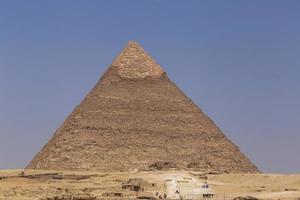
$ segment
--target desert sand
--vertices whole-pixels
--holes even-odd
[[[121,172],[91,172],[69,171],[31,170],[25,170],[23,175],[21,170],[2,170],[0,173],[0,200],[38,200],[49,199],[53,200],[72,199],[82,200],[101,199],[134,199],[144,197],[152,197],[158,199],[166,193],[165,180],[173,180],[177,182],[177,187],[181,195],[195,188],[199,188],[206,181],[215,195],[212,199],[233,199],[237,197],[245,197],[249,196],[261,199],[300,199],[300,175],[259,174],[206,174],[201,172],[172,170],[164,171],[143,171]],[[137,179],[148,184],[141,191],[135,192],[128,189],[122,189],[122,185],[130,179]]]

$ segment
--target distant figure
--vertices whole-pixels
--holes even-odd
[[[208,184],[209,183],[205,182],[204,183],[202,186],[202,188],[209,188]]]
[[[167,194],[164,194],[164,199],[168,198],[167,197]]]
[[[23,177],[25,176],[25,172],[23,171],[22,170],[20,176]]]

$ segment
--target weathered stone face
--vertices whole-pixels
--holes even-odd
[[[257,169],[221,131],[210,118],[205,115],[176,85],[169,80],[164,71],[136,42],[130,42],[105,73],[93,89],[81,103],[74,110],[57,131],[53,137],[29,164],[27,168],[42,169],[66,169],[89,170],[118,170],[149,169],[157,163],[170,163],[177,168],[188,168],[224,172],[257,172]]]

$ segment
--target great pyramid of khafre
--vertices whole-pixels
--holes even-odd
[[[98,82],[85,98],[74,110],[58,129],[52,138],[42,149],[28,165],[26,169],[87,170],[103,171],[108,170],[115,171],[140,170],[172,168],[215,171],[229,173],[241,172],[246,173],[258,172],[258,170],[238,148],[221,131],[208,116],[203,113],[167,76],[165,72],[143,49],[137,42],[130,41],[127,46],[113,62]]]

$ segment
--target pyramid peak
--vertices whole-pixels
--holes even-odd
[[[133,45],[140,46],[140,45],[137,41],[133,40],[129,40],[131,41],[128,41],[127,47],[129,45]]]
[[[135,41],[129,41],[127,45],[122,51],[112,64],[113,67],[117,68],[117,72],[120,77],[127,79],[143,79],[149,77],[155,78],[156,77],[160,77],[164,72],[164,71],[159,64],[157,64],[153,58]]]
[[[135,40],[132,40],[128,41],[128,42],[126,46],[123,50],[127,49],[127,48],[131,49],[129,48],[136,48],[145,52],[146,53],[142,46],[136,41]]]

